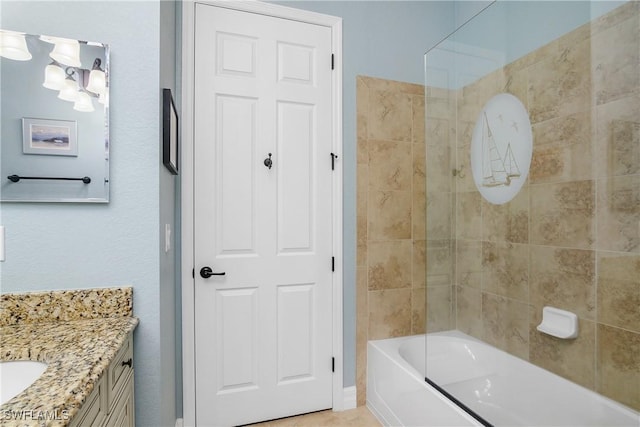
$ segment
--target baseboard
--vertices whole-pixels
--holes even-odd
[[[343,388],[343,410],[353,409],[357,407],[357,391],[356,386],[352,386]]]
[[[182,418],[178,418],[175,423],[175,427],[183,427],[183,420]]]

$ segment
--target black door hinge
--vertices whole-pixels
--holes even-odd
[[[336,358],[332,357],[332,372],[335,372],[335,359]]]
[[[331,155],[331,169],[334,170],[335,168],[335,161],[338,157],[338,155],[332,152]]]
[[[332,54],[331,57],[331,69],[334,70],[335,65],[334,58],[334,54]]]
[[[195,278],[195,269],[192,269],[192,278]]]
[[[335,272],[335,257],[332,256],[331,261],[331,271],[334,272]]]

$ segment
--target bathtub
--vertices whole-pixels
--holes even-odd
[[[493,426],[640,426],[640,413],[545,370],[457,331],[428,334],[429,379],[445,389]],[[454,426],[483,425],[482,422],[463,410],[425,381],[425,335],[369,341],[367,352],[367,405],[384,426]]]

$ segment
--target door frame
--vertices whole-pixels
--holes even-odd
[[[196,413],[195,382],[195,280],[191,274],[194,268],[194,144],[194,106],[195,94],[193,85],[195,72],[195,41],[194,28],[196,3],[276,17],[329,27],[332,35],[332,50],[334,57],[334,70],[332,74],[332,152],[338,155],[332,182],[332,225],[333,253],[336,259],[332,285],[332,338],[335,367],[332,380],[332,399],[334,412],[345,408],[343,384],[343,215],[342,124],[342,18],[253,0],[238,1],[230,0],[184,0],[182,8],[182,74],[180,167],[181,189],[181,266],[182,328],[183,421],[185,426],[195,426]]]

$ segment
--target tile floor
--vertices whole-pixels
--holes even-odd
[[[269,427],[381,427],[381,425],[369,410],[364,406],[353,409],[339,412],[334,412],[330,410],[316,412],[299,416],[285,418],[252,425],[252,426]]]

